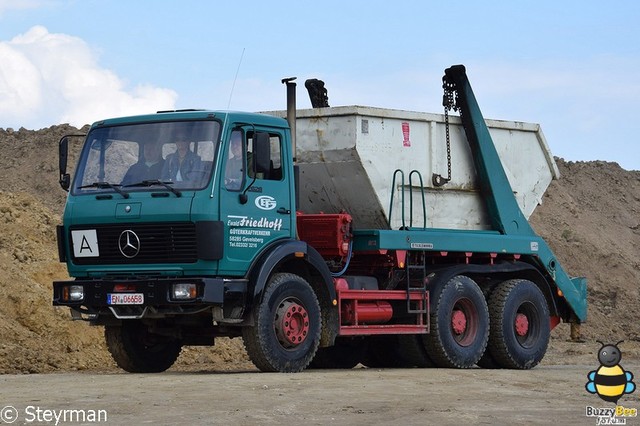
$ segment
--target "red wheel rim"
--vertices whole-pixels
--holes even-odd
[[[529,321],[528,317],[524,314],[519,312],[516,316],[515,321],[515,330],[518,336],[526,336],[529,330]]]
[[[303,343],[307,337],[310,326],[307,310],[300,304],[292,300],[285,300],[279,306],[276,312],[275,321],[274,325],[276,334],[279,341],[285,348],[293,348]]]
[[[451,313],[451,330],[454,338],[459,345],[464,346],[469,346],[474,342],[477,336],[480,321],[478,312],[475,306],[471,300],[465,298],[457,301]]]

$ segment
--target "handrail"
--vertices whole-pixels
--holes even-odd
[[[391,227],[392,214],[393,204],[394,198],[396,177],[399,172],[402,177],[402,188],[401,195],[402,193],[401,206],[402,212],[401,216],[402,220],[402,229],[406,228],[404,216],[404,172],[400,169],[396,169],[393,174],[391,190],[390,205],[389,209],[388,226]]]
[[[420,187],[422,200],[423,222],[423,229],[427,228],[426,227],[426,207],[424,191],[424,186],[422,177],[420,171],[413,169],[409,174],[409,186],[410,190],[409,194],[410,200],[410,227],[414,226],[413,225],[413,198],[412,193],[413,195],[412,174],[416,173],[420,181]]]
[[[401,192],[401,217],[402,225],[401,229],[408,229],[406,225],[405,218],[405,173],[400,169],[396,169],[393,174],[391,190],[390,203],[388,219],[388,225],[391,227],[394,198],[396,187],[396,180],[399,173],[401,176],[402,180],[400,188]],[[423,178],[419,171],[414,169],[409,174],[409,201],[410,205],[409,218],[409,228],[413,226],[413,192],[412,177],[415,173],[419,179],[421,192],[423,219],[423,229],[426,229],[426,204],[425,199]]]

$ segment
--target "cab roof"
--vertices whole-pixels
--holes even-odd
[[[289,127],[287,121],[281,118],[261,113],[255,113],[235,111],[205,110],[188,109],[184,110],[158,111],[156,114],[149,114],[111,118],[94,122],[91,127],[111,126],[118,125],[157,122],[182,121],[199,120],[215,120],[223,123],[226,121],[230,123],[242,123],[260,125],[272,127],[285,128]]]

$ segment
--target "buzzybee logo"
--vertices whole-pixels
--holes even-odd
[[[615,344],[606,344],[600,341],[596,341],[602,345],[598,352],[598,359],[601,366],[597,369],[592,371],[587,374],[588,381],[585,385],[585,389],[591,394],[595,394],[604,401],[615,403],[615,408],[600,408],[587,406],[585,415],[588,417],[594,417],[597,419],[596,424],[626,424],[626,417],[637,417],[637,408],[629,408],[618,404],[619,399],[624,395],[633,393],[637,387],[633,381],[633,373],[625,370],[620,364],[622,357],[622,353],[618,346],[622,341]]]
[[[586,389],[589,393],[596,394],[605,401],[610,402],[617,403],[623,394],[630,394],[634,392],[636,387],[633,381],[633,373],[624,370],[619,364],[622,358],[622,354],[618,346],[623,340],[615,344],[608,344],[598,341],[602,346],[598,353],[598,359],[601,365],[598,369],[589,372],[587,376],[589,380],[585,385]]]

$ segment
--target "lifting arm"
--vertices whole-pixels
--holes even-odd
[[[468,142],[470,146],[474,163],[478,177],[482,198],[486,201],[489,215],[493,229],[505,234],[514,235],[536,235],[518,205],[490,134],[472,90],[463,65],[456,65],[446,69],[443,79],[443,86],[445,90],[445,108],[452,108],[459,111]]]

